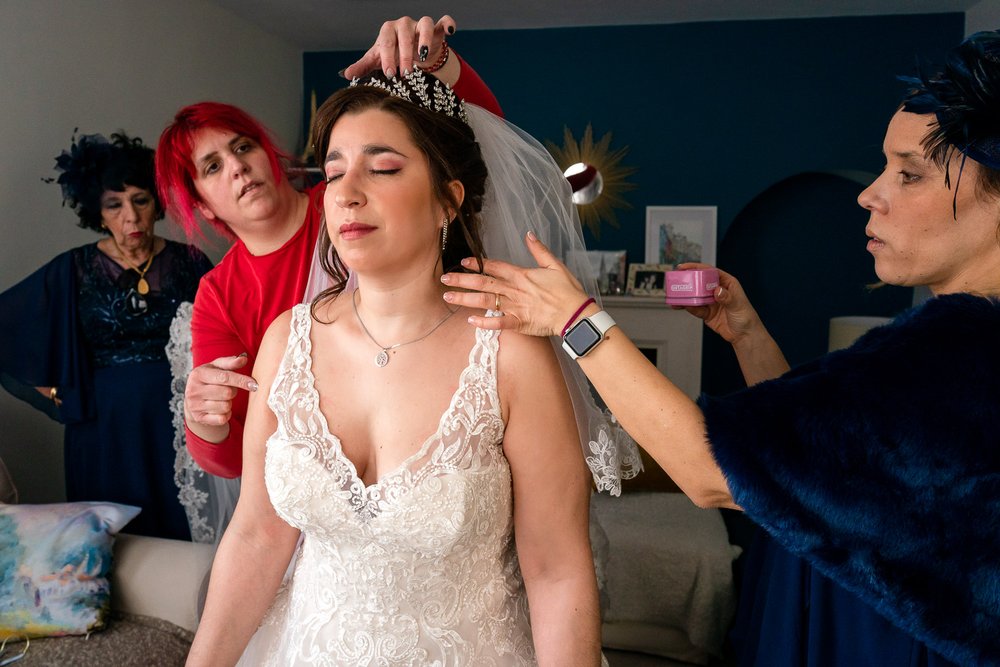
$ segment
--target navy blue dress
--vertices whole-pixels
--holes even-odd
[[[155,257],[145,277],[151,290],[144,296],[137,293],[138,274],[115,263],[92,244],[70,250],[0,296],[0,312],[3,318],[0,334],[0,366],[8,389],[19,382],[27,386],[57,386],[64,403],[57,418],[66,423],[64,449],[66,492],[68,501],[103,500],[140,506],[143,512],[127,526],[126,532],[178,539],[190,539],[190,530],[174,479],[174,431],[170,409],[171,375],[164,349],[169,339],[169,326],[180,303],[193,300],[201,276],[211,268],[211,262],[195,247],[169,241]],[[53,405],[46,400],[39,404],[31,389],[20,396],[44,409]]]
[[[808,561],[790,553],[761,530],[754,543],[747,551],[739,606],[733,629],[730,635],[739,666],[750,667],[952,667],[956,664],[929,649],[926,644],[898,628],[859,598],[816,570]]]

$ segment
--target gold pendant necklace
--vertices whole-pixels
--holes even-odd
[[[110,237],[114,246],[121,257],[126,264],[139,275],[139,279],[137,283],[136,289],[139,294],[144,296],[150,292],[149,284],[144,277],[151,266],[155,253],[155,248],[152,248],[148,259],[145,264],[141,269],[132,263],[118,245],[114,235],[110,233]]]
[[[388,353],[392,350],[403,346],[418,342],[428,337],[448,320],[459,309],[451,310],[429,331],[418,338],[405,342],[398,343],[388,346],[382,346],[372,335],[362,320],[357,308],[357,303],[356,296],[358,291],[356,288],[352,294],[352,303],[355,315],[360,325],[364,332],[375,345],[379,347],[380,351],[376,356],[374,362],[376,367],[380,368],[386,366],[389,362],[390,358]]]

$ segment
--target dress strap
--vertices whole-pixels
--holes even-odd
[[[470,353],[470,364],[475,363],[484,369],[486,377],[490,379],[489,388],[498,397],[497,378],[497,360],[501,330],[484,329],[476,327],[476,342]],[[486,310],[486,317],[499,317],[503,314],[490,310]]]
[[[289,381],[295,382],[304,373],[311,372],[311,342],[310,337],[312,320],[310,303],[299,303],[292,308],[287,344],[268,396],[268,405],[274,410],[280,409],[278,402],[279,395],[284,395],[280,388]]]

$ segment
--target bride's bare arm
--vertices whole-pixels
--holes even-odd
[[[507,420],[503,447],[512,471],[514,502],[514,524],[518,555],[528,597],[533,638],[539,665],[600,665],[600,626],[597,588],[589,536],[589,503],[591,476],[584,461],[571,404],[555,354],[548,340],[524,336],[511,331],[502,334],[499,356],[500,401],[506,404]]]
[[[265,402],[287,342],[290,318],[287,312],[275,320],[264,337],[253,372],[263,390],[251,393],[244,435],[243,473],[239,500],[232,519],[222,539],[214,561],[205,609],[186,664],[190,667],[200,665],[232,665],[237,662],[275,595],[298,538],[299,531],[287,524],[275,514],[264,484],[265,441],[276,430],[277,420]]]

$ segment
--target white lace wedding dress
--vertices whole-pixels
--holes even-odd
[[[526,596],[514,546],[510,470],[501,448],[504,429],[497,392],[495,371],[500,332],[479,330],[457,390],[435,433],[397,469],[366,487],[321,414],[311,368],[309,305],[299,305],[294,309],[288,346],[268,400],[278,419],[278,427],[267,443],[264,481],[278,515],[305,534],[290,581],[283,586],[241,659],[240,665],[439,665],[530,665],[535,663]]]

